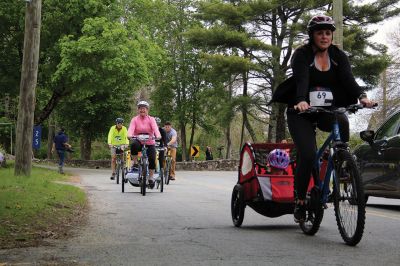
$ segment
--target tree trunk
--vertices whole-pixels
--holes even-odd
[[[193,111],[192,114],[192,126],[191,130],[190,141],[188,149],[189,156],[192,161],[194,159],[191,155],[190,151],[194,141],[194,137],[196,124],[195,111]]]
[[[280,142],[284,139],[286,139],[286,127],[285,112],[286,106],[282,104],[281,103],[278,107],[278,113],[276,119],[276,142]]]
[[[272,107],[271,113],[269,119],[268,131],[268,135],[267,142],[274,142],[276,138],[276,129],[277,111],[277,104],[273,104]]]
[[[47,159],[51,159],[52,157],[52,152],[51,154],[53,143],[53,139],[55,135],[55,126],[53,116],[50,116],[48,120],[48,137],[47,154]]]
[[[50,99],[47,103],[45,107],[43,108],[35,118],[35,124],[40,124],[48,118],[54,109],[62,98],[63,97],[69,93],[65,93],[65,89],[63,89],[64,93],[56,92],[58,91],[53,91],[53,93]]]
[[[182,161],[186,161],[188,157],[187,156],[186,151],[187,153],[186,140],[186,129],[184,124],[182,123],[180,123],[180,132],[181,138],[180,142],[182,149]]]
[[[20,89],[18,109],[18,116],[16,134],[15,165],[14,174],[19,175],[30,176],[32,164],[32,150],[33,128],[35,104],[35,93],[37,81],[40,40],[41,14],[42,0],[32,0],[32,2],[26,4],[25,23],[24,48],[23,61],[21,75]]]
[[[81,151],[81,159],[84,160],[90,160],[91,156],[91,133],[86,130],[82,128],[81,131],[80,147]]]
[[[231,132],[231,123],[229,123],[225,130],[226,144],[227,148],[226,149],[226,154],[225,158],[230,160],[232,147]],[[238,148],[241,149],[241,147]]]

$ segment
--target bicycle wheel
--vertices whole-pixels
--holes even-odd
[[[141,182],[142,180],[141,187],[141,192],[144,197],[146,195],[147,179],[147,164],[144,159],[142,163],[141,175],[142,179]]]
[[[119,178],[120,168],[120,164],[117,159],[116,170],[116,183],[119,184]]]
[[[121,175],[122,192],[123,193],[124,193],[125,183],[126,183],[125,179],[126,173],[124,167],[124,166],[123,164],[121,168],[123,169]]]
[[[306,219],[304,222],[300,222],[300,227],[303,232],[307,235],[312,235],[316,234],[319,229],[321,223],[323,218],[324,212],[324,210],[321,201],[321,193],[319,188],[317,187],[313,187],[309,193],[307,193],[306,200],[307,208],[306,215]]]
[[[244,217],[245,207],[246,205],[244,199],[244,195],[243,188],[240,184],[236,184],[233,189],[231,201],[231,214],[233,223],[236,227],[240,227],[242,224]]]
[[[360,241],[363,234],[365,223],[365,196],[357,166],[351,154],[347,151],[343,150],[339,150],[335,155],[334,160],[334,164],[335,168],[333,193],[334,201],[334,207],[336,219],[339,231],[346,244],[353,246],[357,245]]]
[[[164,178],[165,176],[165,184],[168,185],[169,185],[170,177],[171,159],[170,161],[169,157],[166,161],[165,173]]]
[[[164,172],[163,168],[160,168],[159,175],[159,180],[157,185],[157,189],[159,187],[161,193],[163,192],[164,186],[164,177],[163,170]]]

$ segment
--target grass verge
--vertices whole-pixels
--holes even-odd
[[[61,175],[54,171],[40,168],[32,168],[32,172],[30,177],[14,177],[14,167],[10,163],[8,168],[0,168],[0,249],[8,248],[32,246],[45,244],[45,239],[52,238],[58,238],[67,236],[73,226],[81,221],[87,205],[87,200],[85,192],[81,189],[72,185],[58,183],[55,181],[69,181],[70,177]]]

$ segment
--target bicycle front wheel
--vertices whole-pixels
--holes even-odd
[[[141,191],[143,196],[147,195],[146,194],[147,180],[147,166],[146,162],[143,162],[141,172],[141,182],[142,180],[141,187]]]
[[[360,176],[357,166],[351,154],[347,151],[343,150],[339,150],[334,157],[334,176],[333,183],[334,207],[336,219],[339,231],[346,244],[353,246],[357,245],[362,238],[365,224],[365,198]]]
[[[157,186],[159,186],[160,191],[162,194],[164,187],[164,169],[162,168],[160,168],[159,175],[159,180]]]
[[[120,166],[121,168],[120,163],[117,162],[116,169],[116,183],[119,184],[119,180],[120,168]]]
[[[164,177],[165,179],[165,184],[168,185],[170,180],[170,176],[171,160],[169,159],[166,160],[165,173]]]
[[[122,193],[124,193],[125,187],[125,183],[126,183],[125,179],[126,175],[125,168],[122,162],[121,180],[122,188]]]

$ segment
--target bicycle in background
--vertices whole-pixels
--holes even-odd
[[[124,156],[125,158],[124,150],[129,146],[125,145],[113,145],[113,148],[115,148],[116,156],[116,183],[119,184],[119,178],[121,173],[121,181],[123,181],[125,176],[125,161]]]
[[[172,162],[172,158],[170,149],[168,146],[165,158],[164,176],[165,184],[168,185],[169,185],[170,177],[170,173]]]

